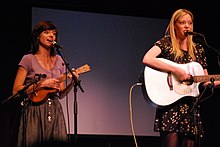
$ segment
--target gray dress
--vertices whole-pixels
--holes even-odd
[[[35,103],[27,97],[23,106],[23,110],[21,114],[20,124],[18,134],[18,146],[28,146],[26,147],[32,146],[41,145],[45,143],[56,141],[56,142],[60,141],[65,142],[67,141],[67,133],[65,121],[63,112],[61,104],[58,96],[54,94],[49,96],[43,101],[39,103]],[[36,78],[35,74],[47,74],[46,78],[60,78],[61,74],[65,72],[65,67],[62,58],[58,55],[56,55],[56,61],[54,66],[51,70],[47,70],[42,67],[37,60],[33,54],[28,54],[24,55],[19,64],[21,66],[27,70],[27,76],[25,82],[26,86],[27,85],[33,82]]]

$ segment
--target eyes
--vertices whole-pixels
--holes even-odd
[[[55,30],[46,30],[42,32],[45,34],[53,34],[51,35],[55,36],[57,35],[57,31]]]
[[[194,23],[191,21],[178,21],[177,23],[181,25],[187,25],[185,24],[189,25],[192,25]]]

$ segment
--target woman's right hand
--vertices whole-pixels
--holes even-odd
[[[189,81],[191,79],[191,75],[184,70],[178,67],[175,67],[174,72],[173,73],[180,82]]]
[[[60,83],[58,79],[54,78],[49,78],[51,79],[47,79],[39,81],[36,88],[38,89],[45,88],[43,87],[51,88],[55,89],[60,90]]]

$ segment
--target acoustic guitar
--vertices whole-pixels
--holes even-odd
[[[171,65],[182,68],[183,69],[188,73],[191,75],[191,79],[189,81],[181,82],[171,73],[164,72],[150,67],[149,66],[145,66],[144,73],[143,71],[144,81],[143,88],[147,94],[148,97],[152,105],[157,107],[161,107],[166,106],[172,104],[176,102],[182,98],[191,97],[193,98],[199,96],[200,92],[199,91],[199,84],[202,82],[207,82],[213,80],[220,80],[220,75],[204,75],[203,69],[201,65],[197,62],[192,62],[184,64],[179,64],[163,58],[157,58],[160,60]]]
[[[32,93],[29,95],[28,96],[31,101],[36,103],[40,103],[44,101],[49,95],[50,94],[51,94],[57,91],[57,89],[50,88],[46,88],[46,87],[42,89],[38,91],[37,91],[34,93]],[[87,64],[84,65],[76,69],[73,69],[72,72],[77,72],[75,73],[81,74],[87,72],[91,70],[90,66]],[[59,78],[59,83],[61,83],[67,79],[68,78],[72,77],[71,73],[66,73],[68,74],[65,74]]]

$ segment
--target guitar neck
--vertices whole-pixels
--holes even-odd
[[[220,80],[220,75],[218,74],[216,75],[208,75],[194,76],[193,78],[195,83],[202,82],[207,82],[212,80],[212,78],[215,82],[216,81]]]
[[[77,74],[81,74],[87,72],[91,70],[90,66],[87,64],[84,65],[76,69],[72,69],[72,72],[76,72]],[[63,76],[59,78],[59,82],[61,83],[67,79],[67,78],[71,78],[72,76],[72,75],[70,72],[63,75]]]
[[[65,74],[61,77],[59,79],[59,83],[61,83],[67,79],[68,77],[69,79],[70,73],[66,74],[68,75]]]

